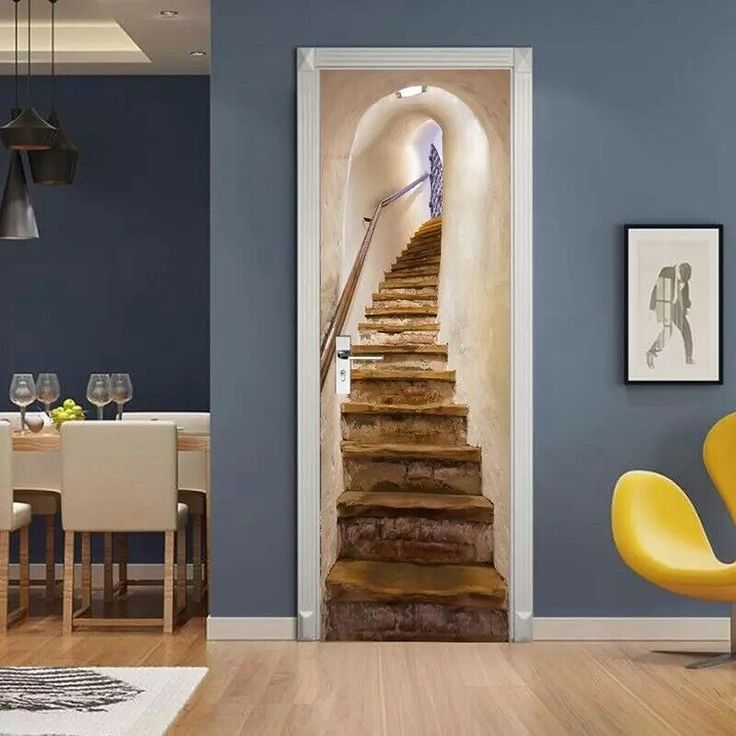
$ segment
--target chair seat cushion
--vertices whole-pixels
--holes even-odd
[[[30,525],[32,516],[31,506],[29,504],[13,502],[12,515],[11,532],[24,527]]]
[[[189,512],[193,515],[201,515],[205,514],[206,506],[206,493],[200,490],[192,489],[179,489],[178,496],[179,502],[187,505]]]
[[[186,528],[188,521],[188,516],[189,514],[187,505],[183,503],[177,503],[177,517],[178,525],[177,530],[180,531],[184,530]]]
[[[21,503],[30,505],[34,516],[39,515],[43,516],[54,515],[60,512],[61,506],[61,496],[59,492],[48,490],[24,489],[16,489],[14,493],[14,500]]]

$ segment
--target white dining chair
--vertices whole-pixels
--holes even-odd
[[[206,565],[202,564],[208,545],[206,509],[207,511],[207,491],[209,487],[209,469],[205,454],[201,452],[183,451],[178,453],[179,493],[179,502],[186,504],[189,510],[193,573],[192,580],[192,598],[198,604],[202,599],[206,577]],[[169,421],[175,423],[181,432],[210,435],[210,412],[126,412],[123,417],[125,421]]]
[[[13,498],[13,464],[12,429],[8,423],[0,422],[0,634],[4,634],[8,626],[28,616],[30,587],[29,540],[29,527],[31,520],[31,508],[28,504],[15,502]],[[9,611],[9,567],[10,537],[12,532],[18,532],[20,537],[19,568],[19,606],[13,611]]]
[[[47,602],[53,602],[56,594],[56,566],[55,527],[61,504],[60,497],[61,469],[59,452],[25,452],[14,452],[13,464],[14,500],[31,506],[32,516],[43,517],[45,528],[45,581]],[[9,423],[14,432],[20,429],[20,412],[0,412],[0,423]]]
[[[186,606],[186,566],[179,560],[176,613],[174,604],[175,546],[180,550],[186,550],[187,506],[177,503],[177,428],[173,422],[131,423],[129,422],[68,422],[62,426],[62,524],[65,533],[63,629],[66,634],[77,628],[107,628],[119,626],[161,626],[166,634],[173,630],[174,621]],[[90,535],[97,532],[108,534],[136,532],[164,533],[163,618],[95,618],[84,615],[92,611]],[[74,545],[77,532],[82,536],[81,608],[74,612]]]

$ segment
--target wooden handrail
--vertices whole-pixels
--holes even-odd
[[[320,355],[320,389],[324,385],[334,353],[335,345],[335,338],[342,329],[353,299],[372,238],[382,211],[386,207],[422,183],[429,177],[429,173],[425,173],[401,189],[382,200],[376,208],[365,233],[350,273],[340,296],[334,313],[321,344]]]

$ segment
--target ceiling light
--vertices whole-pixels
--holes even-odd
[[[426,92],[427,88],[425,85],[415,85],[413,86],[409,86],[401,89],[396,92],[396,96],[401,99],[415,96],[420,94]]]
[[[195,57],[203,57],[207,55],[207,52],[203,50],[194,50],[190,52],[190,56]]]
[[[162,10],[158,13],[162,18],[166,18],[168,19],[177,17],[180,13],[176,10]]]

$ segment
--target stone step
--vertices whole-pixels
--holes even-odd
[[[440,254],[434,255],[417,255],[413,256],[408,254],[399,256],[392,265],[393,268],[401,268],[413,266],[439,266],[441,262]]]
[[[361,560],[338,560],[328,574],[326,581],[327,599],[326,637],[330,640],[506,641],[508,637],[507,610],[507,588],[505,582],[492,566],[484,565],[425,565],[403,562],[388,562]]]
[[[430,307],[434,309],[438,309],[437,298],[431,298],[421,297],[417,299],[395,299],[390,297],[392,296],[387,294],[388,298],[382,298],[378,300],[374,299],[372,305],[373,308],[390,308],[415,307],[419,306],[424,307]]]
[[[405,317],[418,316],[437,317],[437,306],[417,306],[413,305],[402,307],[370,307],[365,309],[365,317]]]
[[[426,221],[418,228],[417,232],[423,232],[429,230],[437,229],[441,229],[442,225],[442,215],[430,219]]]
[[[436,227],[434,228],[430,228],[419,230],[410,238],[410,242],[414,242],[435,239],[439,241],[441,237],[442,233],[441,227]]]
[[[429,519],[454,519],[488,524],[492,524],[494,519],[494,511],[492,502],[483,496],[472,496],[432,493],[344,491],[337,499],[338,517],[349,518],[360,516],[373,517],[400,517],[417,516]]]
[[[426,318],[418,317],[407,317],[403,318],[396,318],[397,321],[393,321],[383,320],[379,318],[373,321],[357,323],[359,332],[382,332],[389,333],[412,332],[439,332],[439,325],[436,319],[430,317]]]
[[[437,293],[436,289],[424,294],[420,293],[416,293],[416,290],[412,291],[396,289],[386,292],[374,292],[372,296],[374,302],[393,301],[404,301],[417,303],[417,306],[436,306],[437,302]]]
[[[442,247],[441,243],[438,238],[435,242],[426,242],[422,243],[418,242],[408,243],[403,250],[399,252],[397,260],[413,259],[421,257],[426,258],[437,258],[441,257]]]
[[[426,445],[396,444],[386,445],[372,444],[370,451],[368,443],[343,442],[343,462],[345,489],[352,491],[386,491],[481,495],[480,454],[477,448],[463,449],[468,446],[456,445]],[[455,458],[451,450],[457,451]]]
[[[379,284],[379,289],[385,289],[409,287],[417,288],[424,287],[436,287],[440,284],[437,276],[420,276],[418,277],[411,277],[391,279],[390,281],[384,281]]]
[[[417,270],[433,270],[439,273],[440,269],[440,263],[426,263],[422,261],[418,261],[414,262],[409,262],[393,264],[389,270],[384,273],[400,274],[401,273],[407,276],[416,275]],[[434,274],[425,274],[429,276]]]
[[[431,324],[422,324],[415,320],[401,320],[397,317],[394,323],[384,320],[363,323],[359,323],[358,328],[363,344],[401,343],[426,344],[436,343],[439,332],[439,327],[436,322]]]
[[[432,602],[446,605],[477,606],[507,610],[507,591],[505,582],[493,567],[488,565],[426,565],[398,562],[384,562],[349,560],[338,560],[328,574],[326,580],[326,589],[330,600],[402,602]]]
[[[440,257],[442,248],[441,244],[438,240],[434,242],[410,242],[403,251],[401,251],[400,256],[413,258],[416,257]]]
[[[380,315],[376,316],[366,315],[364,323],[359,323],[359,332],[360,330],[360,325],[367,325],[365,332],[377,331],[390,333],[405,332],[421,332],[438,333],[438,324],[435,316],[400,315],[392,316],[384,316]],[[393,329],[387,329],[388,327],[395,328],[404,328],[399,330]],[[422,342],[428,342],[426,339]]]
[[[442,227],[432,227],[417,230],[414,235],[411,235],[410,242],[418,241],[435,238],[437,239],[441,238],[442,232]]]
[[[399,278],[411,278],[427,276],[439,276],[439,268],[434,266],[426,266],[401,269],[394,268],[390,271],[384,272],[384,280],[393,280]]]
[[[407,404],[375,404],[351,402],[342,403],[342,436],[344,440],[360,442],[393,442],[400,443],[415,442],[419,444],[447,444],[464,445],[467,441],[467,407],[448,404],[411,405]]]
[[[418,259],[406,261],[402,261],[392,264],[390,272],[405,271],[410,271],[418,269],[432,269],[439,270],[440,266],[440,262],[428,262],[431,261],[437,261],[440,259],[433,258],[431,259]]]
[[[353,369],[350,400],[359,403],[390,404],[413,404],[450,403],[454,395],[455,387],[455,372],[444,370],[419,370],[388,367]]]
[[[390,299],[396,297],[401,298],[407,295],[421,299],[432,299],[436,304],[438,299],[438,286],[421,286],[417,287],[413,286],[408,287],[396,285],[397,286],[389,285],[374,293],[380,294],[383,298]]]
[[[448,348],[446,344],[415,344],[417,345],[405,344],[398,345],[392,344],[382,344],[367,345],[357,344],[352,346],[352,355],[359,355],[394,354],[409,353],[436,354],[446,357],[448,352]]]
[[[399,460],[471,462],[480,463],[481,457],[481,451],[479,447],[468,445],[425,445],[413,443],[377,443],[342,441],[341,446],[343,458],[360,459]]]
[[[441,257],[441,245],[428,245],[419,248],[418,246],[410,249],[409,246],[399,253],[395,261],[395,264],[420,260],[421,261],[434,261],[439,262]]]
[[[372,404],[352,402],[341,403],[342,414],[357,414],[392,415],[402,414],[418,416],[468,417],[469,410],[466,405],[454,404],[384,404]]]
[[[451,518],[427,518],[420,515],[392,516],[366,516],[338,517],[340,559],[412,562],[424,564],[493,564],[493,533],[492,524]],[[378,492],[368,495],[383,495]]]
[[[327,601],[325,637],[328,641],[411,641],[450,642],[508,642],[508,612],[491,608],[450,606],[439,603],[428,603]]]
[[[417,232],[409,238],[409,243],[419,243],[429,241],[434,241],[439,242],[442,237],[442,228],[432,228],[425,230],[417,230]]]
[[[447,366],[447,346],[434,343],[424,344],[384,344],[371,345],[354,345],[352,349],[353,355],[379,355],[383,357],[382,361],[360,363],[362,369],[368,370],[399,369],[428,370],[445,370]]]

